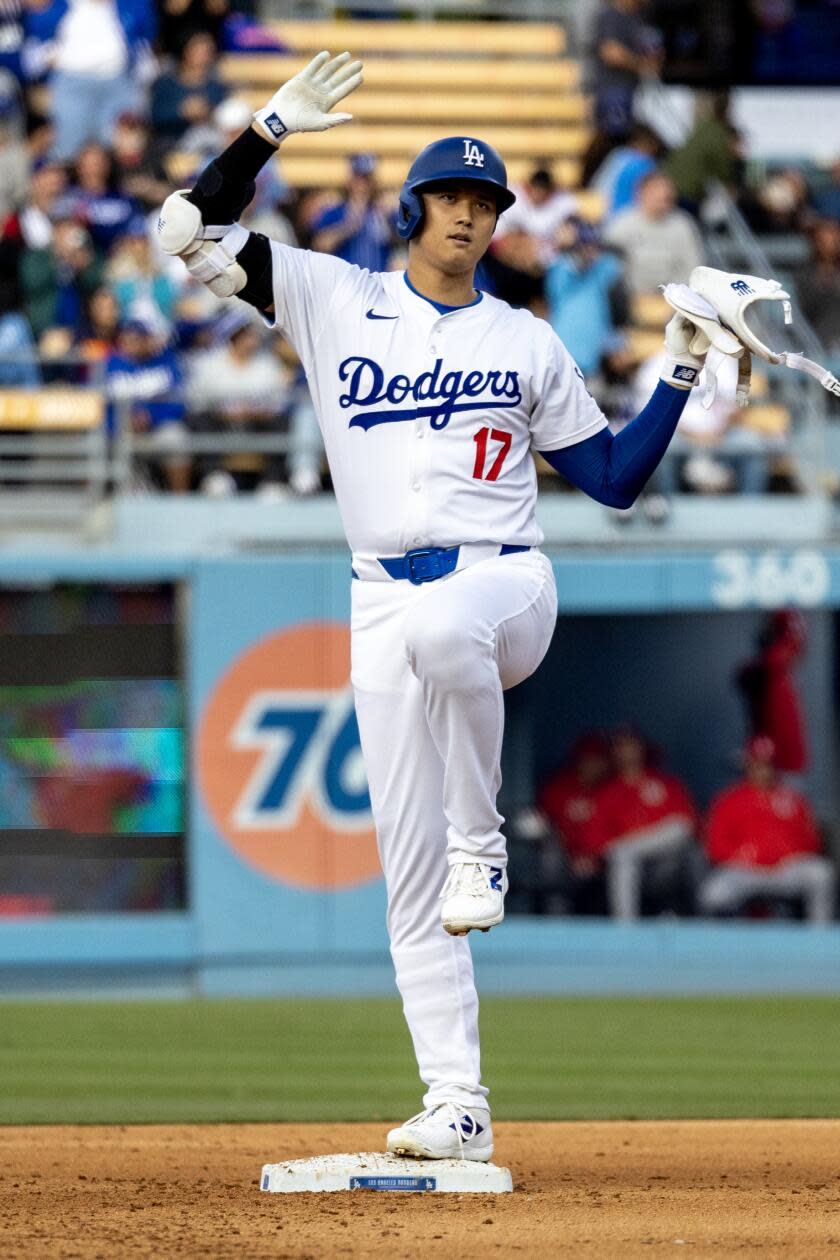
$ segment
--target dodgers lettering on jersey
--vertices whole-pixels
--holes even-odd
[[[607,424],[565,348],[545,321],[485,294],[474,304],[444,314],[409,288],[403,272],[370,273],[335,258],[271,242],[276,321],[301,357],[323,434],[337,500],[348,540],[355,557],[395,556],[417,547],[454,545],[467,542],[538,545],[543,537],[535,518],[537,482],[531,450],[555,450],[589,438]]]
[[[422,373],[414,382],[401,373],[387,379],[383,369],[375,360],[354,356],[339,364],[339,379],[349,381],[347,392],[339,396],[339,405],[343,408],[353,408],[355,412],[349,422],[350,427],[358,426],[368,430],[378,424],[404,421],[427,417],[433,430],[445,427],[455,412],[485,410],[487,403],[483,400],[488,393],[494,401],[494,407],[514,407],[521,403],[522,396],[516,372],[451,372],[443,374],[443,359],[438,358],[431,371]],[[424,405],[392,410],[378,406],[381,402],[400,403],[407,399]],[[465,398],[479,401],[458,401]],[[371,410],[358,411],[360,406]]]

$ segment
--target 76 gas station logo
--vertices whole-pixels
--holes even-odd
[[[218,675],[199,716],[195,748],[199,834],[207,817],[215,834],[246,864],[265,877],[289,886],[321,891],[350,888],[382,876],[350,680],[350,629],[346,623],[333,621],[294,623],[245,646]]]
[[[298,822],[305,801],[327,822],[340,825],[344,830],[367,829],[371,826],[370,799],[362,759],[357,722],[350,691],[259,691],[251,696],[229,736],[231,747],[240,751],[257,751],[261,754],[233,808],[233,825],[247,829],[290,829]]]

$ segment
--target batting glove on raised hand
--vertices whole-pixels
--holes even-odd
[[[672,316],[665,329],[665,345],[667,357],[661,372],[661,379],[678,388],[688,390],[697,385],[710,345],[710,341],[707,335],[682,314],[677,313]]]
[[[254,124],[269,142],[277,146],[289,133],[321,131],[352,120],[353,115],[348,113],[333,114],[328,112],[362,83],[362,61],[352,60],[349,51],[333,57],[325,50],[316,55],[308,65],[279,89],[266,106],[254,114]]]

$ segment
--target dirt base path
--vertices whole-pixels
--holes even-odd
[[[135,1256],[310,1260],[350,1257],[433,1258],[590,1256],[604,1258],[707,1253],[719,1257],[747,1255],[802,1260],[840,1255],[840,1121],[809,1121],[499,1124],[496,1162],[512,1168],[515,1194],[504,1196],[410,1195],[368,1192],[269,1196],[257,1190],[261,1164],[321,1153],[383,1148],[380,1125],[289,1125],[0,1128],[0,1250],[5,1260],[124,1258]]]

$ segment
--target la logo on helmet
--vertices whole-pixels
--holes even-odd
[[[464,143],[464,164],[468,166],[475,166],[483,169],[485,159],[484,155],[479,149],[477,144],[465,138]]]

